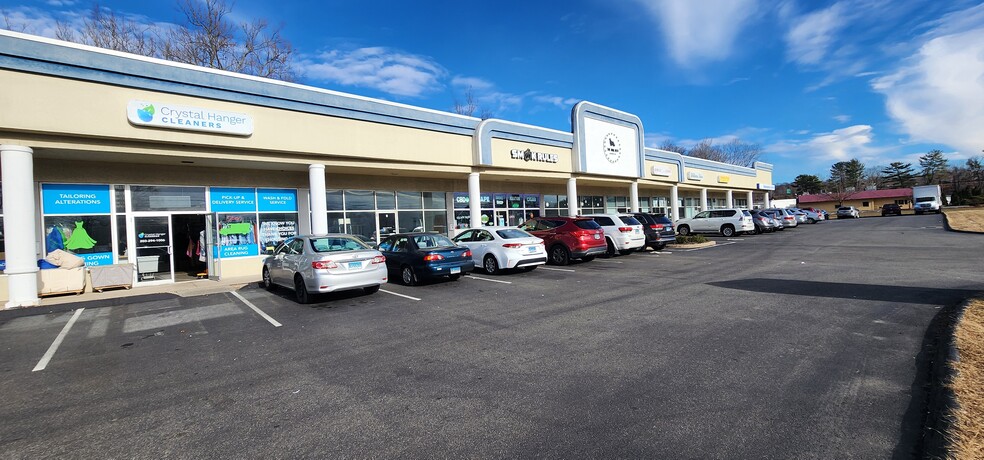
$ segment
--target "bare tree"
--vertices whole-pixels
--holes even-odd
[[[2,9],[4,10],[0,10],[0,15],[2,15],[3,21],[3,29],[12,31],[25,33],[27,32],[27,28],[26,24],[18,23],[11,19],[9,14],[6,9]]]
[[[686,155],[691,157],[705,159],[713,161],[722,162],[724,161],[724,155],[720,148],[719,148],[713,144],[712,140],[708,139],[704,139],[696,144],[687,151]]]
[[[457,96],[454,97],[451,111],[459,115],[472,116],[478,111],[479,113],[479,117],[483,120],[495,117],[494,112],[490,109],[480,105],[474,95],[472,88],[468,86],[463,95],[464,101],[460,100]]]
[[[723,157],[723,162],[746,167],[753,167],[755,162],[761,157],[763,150],[760,144],[744,142],[737,138],[735,138],[719,147]]]
[[[97,2],[92,8],[88,17],[84,19],[82,30],[77,34],[67,23],[57,22],[56,38],[85,44],[102,48],[147,56],[159,57],[157,36],[157,32],[153,26],[139,23],[108,9],[101,7]]]
[[[674,143],[668,139],[662,142],[657,148],[661,150],[679,153],[680,154],[686,154],[687,149]]]
[[[296,76],[291,62],[294,50],[291,44],[281,36],[279,28],[271,29],[266,21],[261,19],[235,24],[227,18],[232,8],[223,0],[181,0],[178,6],[187,19],[187,25],[169,30],[165,34],[161,53],[164,58],[179,62],[293,82]]]

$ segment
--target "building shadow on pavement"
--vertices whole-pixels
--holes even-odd
[[[731,289],[774,294],[851,299],[877,301],[939,305],[944,306],[957,304],[966,299],[982,292],[982,290],[882,285],[855,283],[845,283],[763,278],[751,278],[747,279],[713,282],[707,283],[708,285]]]

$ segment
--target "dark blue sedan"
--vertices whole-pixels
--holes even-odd
[[[474,267],[471,250],[461,247],[442,234],[430,232],[391,234],[379,244],[379,250],[386,258],[386,264],[389,272],[399,272],[401,281],[406,285],[414,285],[426,279],[446,276],[453,280],[459,279],[463,273],[471,272]]]

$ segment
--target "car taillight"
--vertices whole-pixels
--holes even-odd
[[[318,270],[331,269],[338,268],[338,265],[334,261],[328,260],[322,261],[312,261],[312,268]]]
[[[579,231],[573,232],[573,234],[572,235],[577,238],[582,238],[591,237],[594,233],[590,231],[586,231],[582,230],[583,231]]]
[[[519,243],[506,243],[502,245],[505,248],[519,248],[523,246],[523,244]]]
[[[467,250],[463,253],[462,257],[467,258],[472,258],[473,254],[471,250]]]
[[[426,261],[436,261],[443,260],[445,256],[438,254],[428,254],[424,256],[423,260]]]
[[[379,255],[381,256],[376,256],[371,259],[371,263],[374,264],[378,264],[385,263],[386,258],[384,257],[386,256]]]
[[[650,225],[650,228],[654,230],[663,230],[664,226],[665,225],[659,224],[654,224]]]
[[[632,227],[619,227],[618,230],[623,233],[628,233],[633,231]]]

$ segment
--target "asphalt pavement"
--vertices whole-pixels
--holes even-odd
[[[460,280],[411,287],[389,284],[378,293],[322,296],[314,305],[296,305],[289,290],[264,291],[257,286],[195,297],[160,296],[42,315],[0,315],[0,458],[96,457],[253,458],[343,457],[760,458],[909,458],[918,453],[925,400],[926,346],[934,340],[933,318],[984,287],[984,236],[944,231],[941,216],[927,215],[823,222],[772,234],[713,239],[720,244],[701,250],[669,249],[498,276],[475,273]]]

